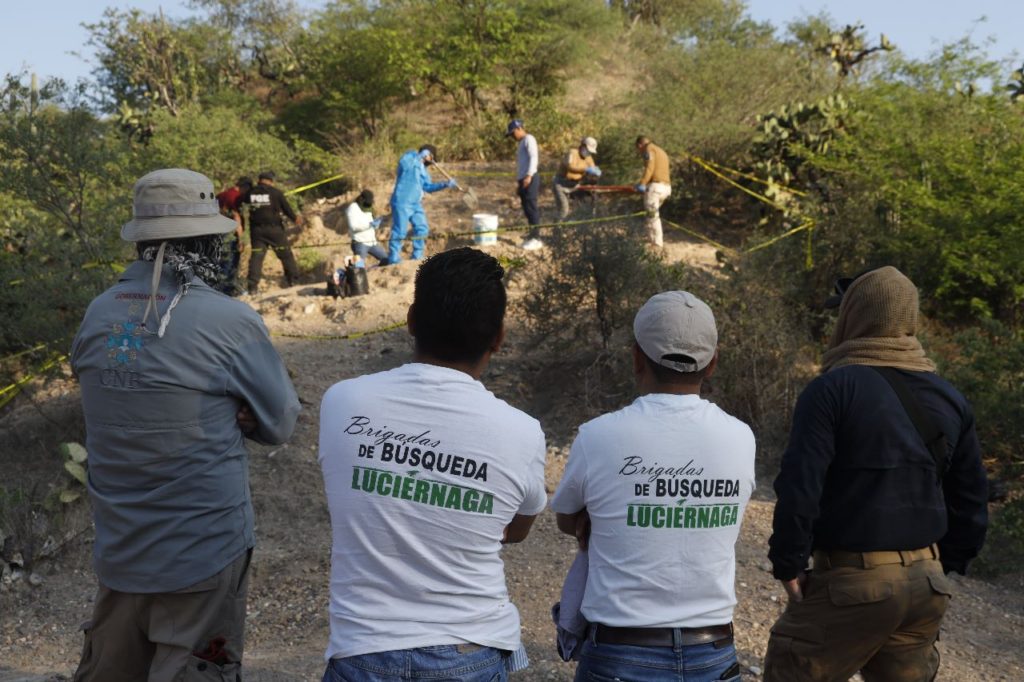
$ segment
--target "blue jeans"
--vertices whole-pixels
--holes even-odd
[[[411,649],[387,651],[330,660],[321,682],[402,682],[420,680],[434,682],[507,682],[508,676],[505,666],[505,653],[497,649],[472,645],[439,645]],[[465,653],[459,651],[467,648],[474,649]]]
[[[668,647],[653,647],[595,643],[592,636],[584,643],[575,678],[576,682],[709,682],[723,680],[737,682],[741,679],[738,669],[732,675],[722,677],[737,661],[734,643],[716,649],[714,644]]]
[[[357,256],[365,259],[368,254],[374,256],[382,265],[388,261],[388,253],[379,245],[370,245],[353,241],[352,246],[353,253]]]
[[[528,224],[531,228],[527,235],[527,239],[539,238],[540,232],[535,226],[540,223],[539,209],[538,206],[540,181],[538,177],[533,177],[529,186],[523,189],[521,180],[517,182],[517,192]]]

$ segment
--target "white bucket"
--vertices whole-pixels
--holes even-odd
[[[474,244],[481,246],[489,246],[497,244],[498,215],[493,214],[485,214],[481,213],[472,215],[474,233],[473,240]]]

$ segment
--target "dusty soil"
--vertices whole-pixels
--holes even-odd
[[[280,271],[275,258],[267,258],[265,289],[248,300],[263,316],[292,375],[304,409],[291,442],[272,448],[252,444],[252,486],[258,521],[258,540],[250,592],[246,657],[247,679],[254,682],[320,680],[328,625],[326,613],[330,531],[317,460],[317,409],[324,390],[339,379],[395,367],[411,358],[409,338],[403,329],[379,331],[403,320],[412,295],[414,263],[369,270],[370,296],[335,300],[317,294],[324,285],[312,283],[285,289],[275,287]],[[81,643],[78,625],[89,617],[95,585],[90,559],[92,535],[87,524],[72,521],[88,517],[84,501],[71,508],[62,550],[34,566],[34,576],[8,574],[0,584],[0,682],[60,680],[73,673]],[[998,584],[958,577],[959,591],[943,624],[941,681],[1024,680],[1024,586],[1018,576]],[[574,542],[557,532],[551,512],[543,513],[526,543],[503,550],[509,587],[523,618],[523,637],[533,664],[517,680],[571,680],[574,666],[557,660],[549,611],[574,552]],[[547,483],[550,493],[559,480],[577,421],[572,419],[577,401],[573,384],[549,378],[547,359],[530,345],[516,316],[511,317],[508,343],[482,380],[496,394],[541,419],[549,440]],[[52,446],[58,440],[82,440],[82,425],[75,385],[60,381],[34,388],[0,419],[0,470],[11,479],[54,480],[61,464]],[[771,518],[770,479],[762,474],[761,487],[746,513],[737,554],[737,642],[746,680],[759,679],[769,628],[784,607],[784,593],[770,574],[766,554]],[[481,196],[482,208],[498,214],[504,226],[520,223],[510,178],[470,172],[495,172],[493,167],[461,166],[455,170]],[[454,191],[428,197],[427,208],[435,232],[466,232],[472,221]],[[716,268],[713,249],[669,231],[666,257],[706,268]],[[334,201],[312,208],[322,215],[299,240],[307,244],[345,244],[348,240],[331,231],[338,218]],[[503,234],[494,254],[526,259],[525,270],[556,256],[546,251],[525,254],[517,248],[519,233]],[[338,246],[316,249],[325,267],[348,249]],[[471,242],[463,237],[431,242],[428,251]],[[528,278],[513,277],[509,289],[517,300]],[[544,193],[542,209],[551,215],[550,193]],[[582,215],[608,208],[583,207]]]

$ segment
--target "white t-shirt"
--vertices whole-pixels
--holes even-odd
[[[482,384],[461,371],[414,362],[392,370],[339,382],[326,391],[320,410],[320,456],[332,526],[332,554],[330,612],[331,631],[326,659],[424,646],[469,643],[515,651],[521,643],[518,609],[509,601],[500,551],[503,531],[516,514],[535,516],[546,504],[544,485],[545,440],[539,422],[494,396]]]
[[[569,515],[587,508],[592,524],[589,546],[589,570],[581,612],[590,622],[619,627],[700,627],[731,622],[735,602],[735,546],[745,508],[755,485],[755,443],[751,429],[713,404],[694,395],[650,394],[636,399],[631,405],[583,424],[573,444],[563,478],[553,498],[552,510]]]
[[[371,211],[364,211],[362,207],[356,201],[351,202],[346,210],[346,218],[348,225],[351,238],[356,242],[372,246],[378,244],[375,231],[372,225],[373,216]]]

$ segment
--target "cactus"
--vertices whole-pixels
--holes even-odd
[[[892,51],[895,47],[884,33],[882,34],[878,45],[871,47],[867,47],[863,31],[863,24],[858,23],[851,25],[846,25],[842,31],[833,32],[826,43],[818,47],[818,51],[828,56],[832,63],[833,68],[842,79],[857,72],[860,64],[871,54],[882,51]]]
[[[1011,82],[1005,86],[1009,93],[1010,98],[1013,103],[1019,103],[1024,102],[1024,63],[1020,68],[1011,73]]]

